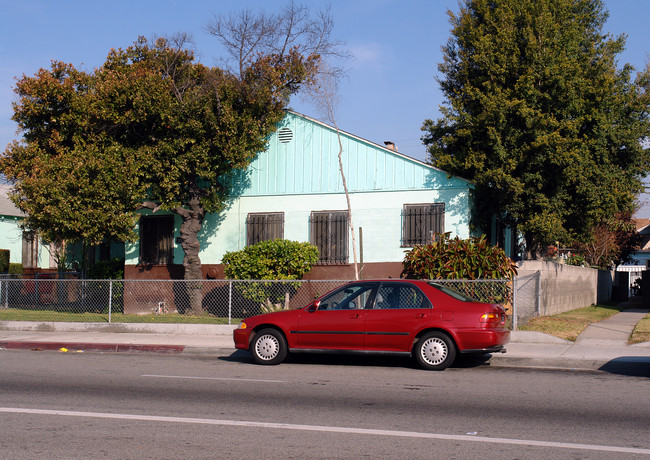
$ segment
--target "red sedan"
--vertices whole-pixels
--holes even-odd
[[[302,309],[283,311],[254,316],[243,321],[233,333],[236,348],[250,351],[255,362],[261,364],[277,364],[282,362],[290,351],[344,351],[376,353],[402,353],[414,356],[422,368],[441,371],[451,365],[458,353],[480,353],[503,352],[510,333],[505,324],[505,310],[498,304],[480,303],[434,282],[415,280],[392,280],[355,281],[333,290]]]

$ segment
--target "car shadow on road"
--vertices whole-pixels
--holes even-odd
[[[650,358],[644,357],[624,356],[626,357],[619,357],[611,360],[597,370],[619,375],[650,378]]]
[[[351,353],[301,353],[290,353],[284,362],[294,364],[328,365],[349,366],[382,367],[420,369],[415,360],[407,356],[387,355],[371,355]],[[484,355],[459,355],[449,369],[463,369],[479,367],[489,365],[490,354]],[[231,362],[252,362],[249,352],[238,350],[228,356],[223,356],[218,359]]]

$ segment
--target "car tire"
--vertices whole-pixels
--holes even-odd
[[[287,355],[288,351],[286,340],[282,333],[275,329],[268,328],[260,330],[255,336],[250,347],[253,361],[258,364],[269,365],[275,365],[283,362]]]
[[[434,331],[425,334],[419,339],[414,348],[414,355],[419,365],[423,368],[429,370],[443,370],[450,366],[454,361],[456,356],[456,348],[454,343],[448,335],[442,332]]]

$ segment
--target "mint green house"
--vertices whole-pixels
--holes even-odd
[[[37,234],[33,232],[25,232],[20,226],[22,220],[24,216],[22,212],[14,206],[8,197],[9,187],[5,185],[0,185],[0,249],[10,250],[10,263],[15,263],[22,264],[25,269],[36,271],[40,268],[49,267],[49,253],[40,240]]]
[[[328,125],[303,115],[290,111],[269,141],[268,147],[248,168],[226,210],[220,214],[206,216],[200,236],[202,264],[205,278],[222,278],[221,260],[225,252],[239,250],[248,245],[267,239],[281,238],[312,243],[320,248],[321,262],[308,276],[312,279],[349,279],[354,276],[352,240],[347,221],[347,204],[339,167],[339,143],[336,130]],[[351,202],[358,257],[363,278],[399,276],[405,250],[430,241],[434,233],[449,232],[462,238],[470,237],[471,199],[472,184],[396,151],[392,143],[382,146],[341,131],[342,160]],[[140,241],[126,247],[126,278],[182,278],[183,251],[178,243],[180,218],[172,215],[143,213],[140,223]]]

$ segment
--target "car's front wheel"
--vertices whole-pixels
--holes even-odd
[[[414,352],[416,360],[421,367],[428,370],[444,370],[452,364],[456,356],[456,349],[454,343],[448,335],[442,332],[434,331],[426,334],[421,337],[415,346]]]
[[[267,328],[259,331],[255,336],[251,344],[250,350],[251,350],[253,361],[258,364],[273,365],[281,363],[286,358],[288,351],[286,340],[281,332],[274,329]]]

